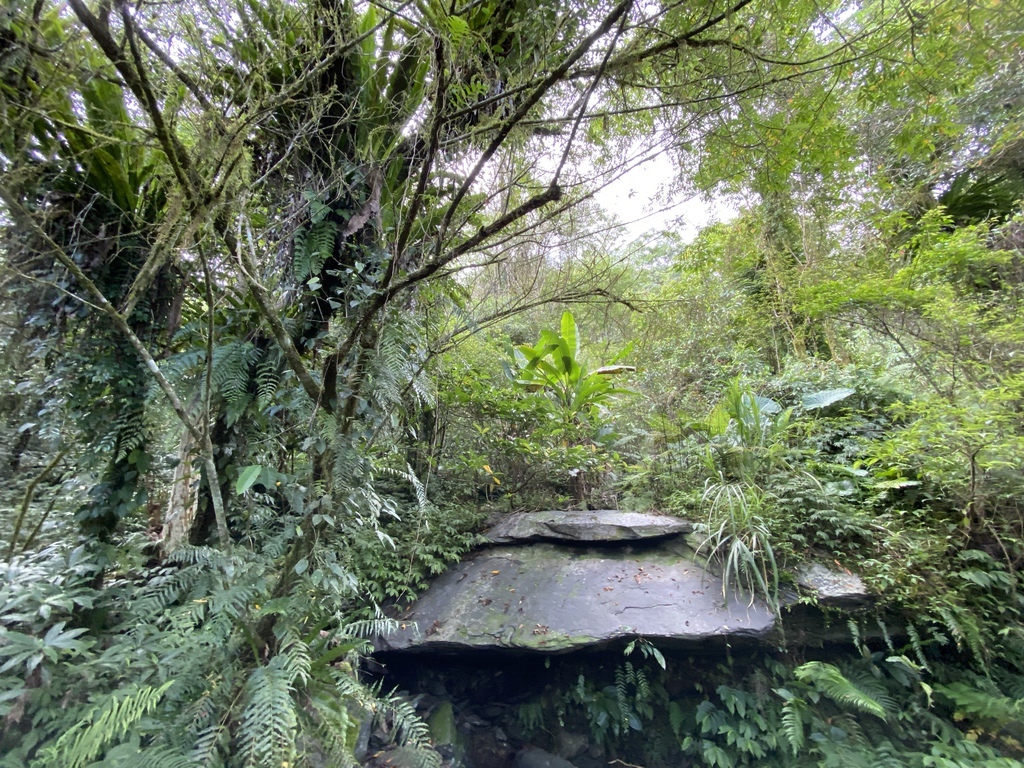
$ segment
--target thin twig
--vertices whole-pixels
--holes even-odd
[[[8,546],[8,556],[13,557],[22,526],[27,515],[35,490],[39,483],[43,481],[69,452],[70,448],[66,447],[59,451],[46,467],[31,480],[26,488],[23,498],[20,511]]]

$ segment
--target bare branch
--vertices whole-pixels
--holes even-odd
[[[553,86],[563,80],[573,65],[582,58],[597,41],[607,33],[632,6],[634,0],[622,0],[596,29],[575,47],[573,51],[549,74],[508,120],[504,122],[465,179],[450,204],[440,225],[435,251],[436,256],[440,256],[447,230],[458,206],[483,169],[514,129]]]

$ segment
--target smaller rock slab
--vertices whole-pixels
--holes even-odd
[[[693,529],[691,522],[682,519],[660,515],[612,510],[595,510],[591,511],[547,511],[515,514],[510,516],[484,534],[485,538],[494,544],[521,543],[536,541],[589,542],[615,542],[645,539],[655,539],[690,533]]]
[[[855,574],[832,570],[821,564],[812,564],[800,567],[795,574],[795,581],[798,586],[813,593],[819,605],[840,608],[855,608],[871,601],[871,597],[861,578]]]

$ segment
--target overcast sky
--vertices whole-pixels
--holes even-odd
[[[674,229],[689,243],[703,226],[718,221],[726,221],[737,215],[736,207],[724,200],[708,202],[696,197],[684,198],[670,193],[675,172],[669,155],[663,154],[630,171],[598,192],[594,198],[605,210],[619,218],[626,226],[626,241],[633,240],[652,230]]]

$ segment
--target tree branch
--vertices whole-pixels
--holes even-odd
[[[423,163],[415,192],[406,215],[406,218],[396,244],[393,257],[384,281],[385,288],[390,283],[405,248],[421,204],[423,195],[429,180],[429,175],[437,149],[440,131],[443,121],[442,116],[443,98],[446,92],[446,85],[444,77],[443,44],[439,37],[435,41],[435,54],[438,70],[433,119],[426,156]]]
[[[256,300],[258,309],[262,317],[266,320],[277,343],[283,352],[290,366],[313,403],[321,405],[330,412],[333,405],[324,401],[322,388],[314,379],[305,365],[283,323],[276,311],[268,290],[260,283],[256,276],[258,272],[247,250],[241,247],[240,239],[226,231],[222,231],[222,236],[229,245],[238,262],[241,274]]]
[[[200,428],[191,418],[181,400],[151,354],[126,321],[99,288],[46,232],[17,198],[4,186],[0,186],[0,197],[7,205],[9,214],[23,226],[35,233],[54,256],[71,274],[79,285],[92,295],[101,312],[109,318],[121,334],[126,337],[139,355],[165,395],[178,418],[193,437],[205,447],[204,456],[211,496],[215,510],[219,506],[223,517],[223,500],[219,498],[220,492],[216,469],[208,437],[203,441],[207,431]],[[223,529],[225,537],[220,540],[223,547],[230,549],[230,541],[226,536],[226,524]]]
[[[624,66],[634,65],[645,60],[658,55],[689,44],[696,36],[717,25],[750,4],[754,0],[739,0],[734,5],[684,33],[659,44],[637,52],[625,51],[609,63],[608,69],[613,71]],[[574,77],[584,77],[594,74],[593,68],[577,70],[573,73]]]
[[[602,78],[607,64],[623,31],[628,17],[624,15],[614,36],[603,56],[599,67],[591,82],[583,94],[578,114],[574,122],[564,150],[553,177],[552,184],[557,186],[563,169],[567,161],[581,123],[586,113],[590,98]]]
[[[595,30],[576,46],[557,68],[553,70],[500,128],[463,182],[446,211],[438,231],[435,254],[440,255],[446,233],[456,210],[482,170],[514,129],[554,85],[563,80],[573,65],[588,52],[597,40],[604,36],[632,6],[634,0],[622,0]]]
[[[125,83],[146,110],[158,139],[177,179],[184,189],[194,192],[189,157],[183,146],[168,130],[154,96],[148,87],[148,82],[143,81],[141,72],[136,71],[125,58],[120,47],[111,36],[107,22],[94,16],[81,0],[69,0],[69,4],[77,17],[121,76]],[[130,24],[126,29],[126,35],[129,35]],[[130,41],[135,39],[129,36]]]
[[[100,311],[112,320],[115,326],[129,341],[143,360],[167,398],[176,414],[183,424],[197,440],[201,440],[201,431],[189,416],[182,402],[150,353],[122,316],[98,287],[45,231],[14,194],[5,186],[0,186],[0,198],[5,202],[12,217],[22,225],[36,234],[59,262],[68,270],[75,279],[93,298]]]
[[[134,19],[129,13],[126,7],[122,6],[121,10],[126,26],[131,25],[135,33],[143,43],[186,87],[193,96],[206,111],[212,115],[220,127],[223,131],[222,116],[214,111],[211,102],[200,89],[197,82],[179,67],[168,54],[159,47],[156,43]]]

